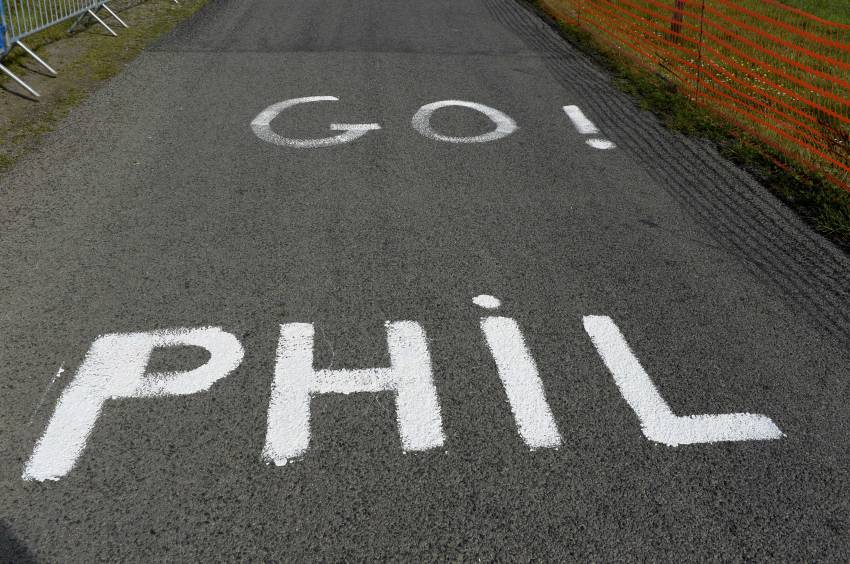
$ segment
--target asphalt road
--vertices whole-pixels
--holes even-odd
[[[850,552],[850,260],[804,226],[754,181],[702,143],[669,132],[615,89],[606,73],[558,37],[538,15],[513,0],[354,1],[214,0],[78,108],[2,181],[0,216],[0,552],[5,560],[71,561],[364,560],[846,560]],[[745,413],[765,415],[782,438],[700,442],[690,418],[649,420],[631,405],[651,395],[648,386],[628,392],[640,374],[636,359],[675,415]],[[313,391],[309,427],[298,423],[286,386],[317,371],[390,367],[398,371],[326,372],[327,379],[398,374],[422,384],[397,411],[403,387],[347,395]],[[217,326],[240,342],[245,358],[226,347],[157,346],[148,359],[98,336]],[[304,148],[262,140],[250,125],[264,109],[278,102],[312,96],[338,97],[284,109],[267,130],[298,141],[338,135],[329,124],[380,124],[354,141],[328,147]],[[500,129],[474,107],[444,107],[413,127],[419,108],[443,100],[469,101],[499,110]],[[291,368],[306,340],[304,323],[315,327],[314,367]],[[139,358],[147,393],[113,387]],[[71,443],[93,400],[99,409],[82,448]],[[576,105],[600,133],[582,134],[562,107]],[[385,321],[410,330],[391,360]],[[171,395],[154,396],[154,374],[173,371]],[[53,450],[40,459],[42,475],[24,472],[50,433]],[[215,364],[208,389],[176,390]],[[592,323],[607,319],[620,329],[592,339]],[[697,442],[672,447],[659,438],[662,429]],[[284,446],[309,432],[308,447],[287,457]],[[452,142],[494,131],[507,135],[485,142]],[[481,294],[499,299],[496,310],[472,303]],[[503,318],[486,339],[481,318]],[[605,138],[616,148],[591,148],[589,138]],[[613,341],[626,342],[633,352],[611,353]],[[282,326],[298,335],[279,345]],[[267,450],[267,421],[277,444]]]

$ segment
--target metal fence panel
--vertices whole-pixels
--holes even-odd
[[[104,4],[105,0],[0,0],[0,8],[5,3],[4,15],[5,39],[3,52],[22,39],[63,21],[79,16]]]
[[[102,8],[123,27],[129,27],[107,4],[107,0],[0,0],[0,61],[16,44],[55,77],[56,71],[23,43],[23,39],[61,22],[77,17],[79,22],[84,16],[88,15],[115,37],[117,34],[96,12]],[[40,96],[37,92],[8,68],[0,63],[0,71],[8,76],[34,96]]]

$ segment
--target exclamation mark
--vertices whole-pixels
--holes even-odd
[[[579,133],[583,135],[596,135],[600,134],[600,130],[586,117],[578,106],[572,105],[562,107],[566,114],[572,122]],[[593,148],[603,150],[613,149],[617,146],[612,142],[606,139],[595,137],[585,141],[586,144]]]

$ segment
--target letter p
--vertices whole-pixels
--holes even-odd
[[[73,380],[63,392],[46,429],[24,469],[23,480],[59,480],[71,470],[79,457],[106,401],[110,399],[135,398],[176,395],[185,395],[207,390],[218,380],[226,376],[241,363],[244,352],[236,337],[217,327],[119,334],[109,334],[98,337],[92,345]],[[210,359],[203,365],[190,371],[146,374],[146,369],[152,353],[157,347],[196,346],[206,349],[210,354]]]

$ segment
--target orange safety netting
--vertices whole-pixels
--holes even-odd
[[[723,115],[785,156],[823,174],[836,185],[850,191],[850,25],[832,22],[786,5],[777,0],[544,0],[545,7],[569,23],[579,26],[641,64],[678,82],[695,101]]]

